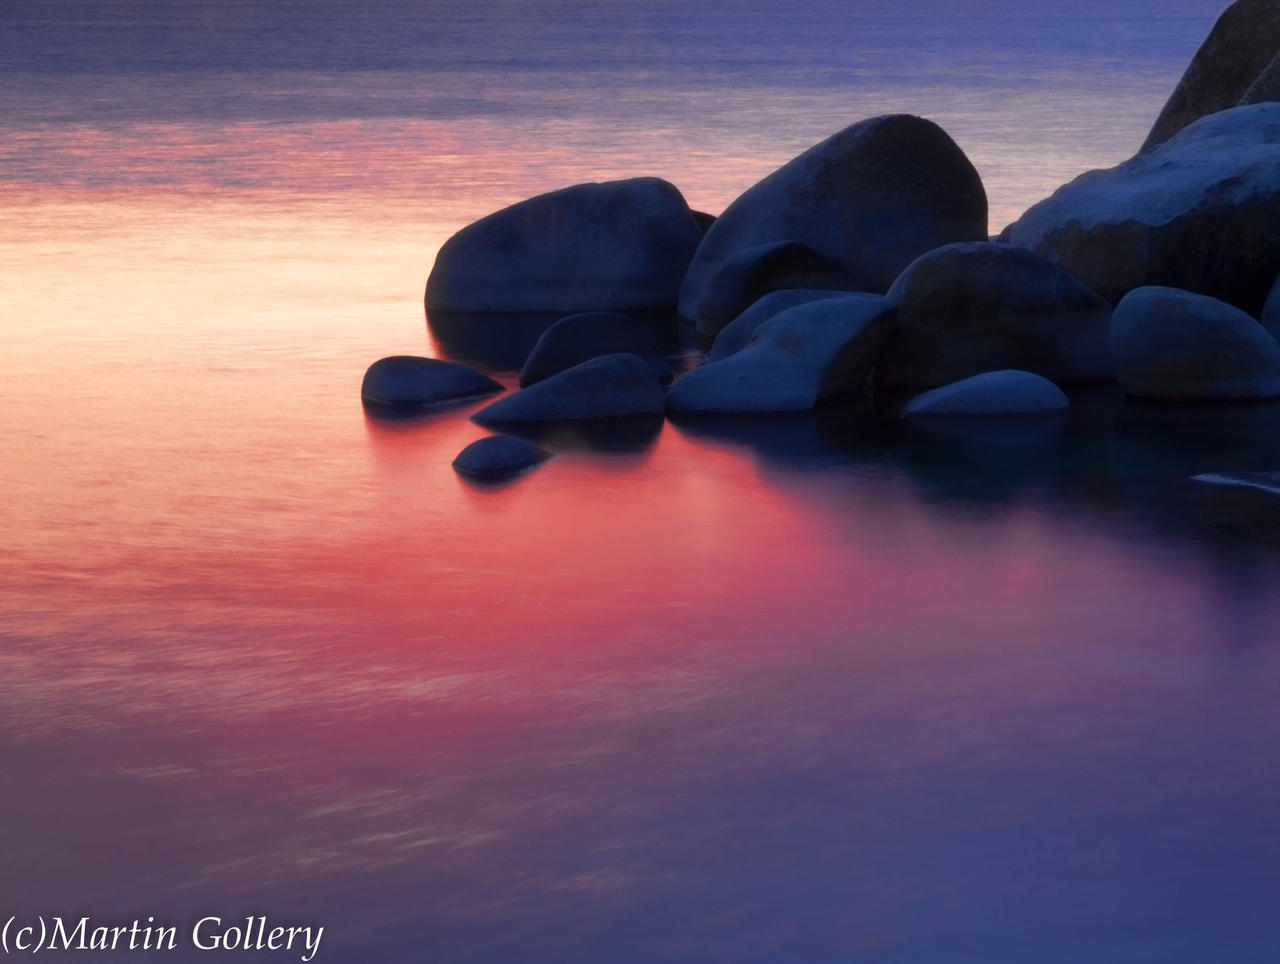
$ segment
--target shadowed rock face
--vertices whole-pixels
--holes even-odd
[[[877,389],[930,388],[984,372],[1013,368],[1027,370],[1059,382],[1107,379],[1113,375],[1106,340],[1112,307],[1088,287],[1035,253],[1008,244],[984,243],[946,245],[919,258],[897,280],[887,296],[899,311],[899,323],[885,345],[876,369]]]
[[[374,405],[415,407],[442,404],[469,399],[503,391],[503,386],[494,380],[461,364],[430,358],[414,356],[390,356],[379,360],[369,367],[363,379],[361,393],[363,401]]]
[[[1258,76],[1240,100],[1240,106],[1280,100],[1280,53],[1268,65]]]
[[[525,200],[488,216],[459,231],[442,246],[427,282],[425,300],[428,307],[459,311],[555,311],[566,313],[599,310],[638,310],[674,307],[684,273],[704,233],[676,187],[654,177],[592,184],[582,184]]]
[[[855,294],[807,303],[782,312],[762,324],[746,347],[726,358],[694,369],[674,384],[666,401],[672,411],[735,413],[804,411],[811,409],[824,397],[862,388],[894,319],[893,307],[880,295]]]
[[[592,312],[572,315],[558,321],[547,329],[536,342],[519,375],[519,385],[526,387],[589,359],[609,354],[625,353],[638,355],[646,360],[659,380],[667,383],[672,377],[671,366],[657,349],[653,325],[621,313]]]
[[[887,115],[850,126],[783,166],[735,200],[709,229],[696,254],[681,289],[679,314],[693,320],[710,281],[726,262],[749,248],[787,241],[797,241],[846,270],[852,289],[883,294],[906,265],[924,252],[949,242],[987,239],[987,199],[980,178],[964,153],[938,125],[911,115]]]
[[[1280,396],[1280,345],[1256,320],[1235,308],[1214,299],[1171,288],[1149,287],[1132,291],[1115,309],[1110,338],[1111,348],[1121,386],[1132,396],[1177,399],[1254,399]]]
[[[1029,210],[1003,233],[1002,239],[1030,249],[1055,262],[1113,304],[1133,289],[1149,285],[1175,286],[1221,299],[1257,316],[1280,267],[1280,104],[1268,103],[1236,108],[1204,117],[1162,146],[1111,169],[1084,174]]]
[[[723,263],[704,287],[695,310],[696,329],[700,337],[708,340],[767,293],[784,289],[857,290],[857,282],[840,264],[814,251],[806,245],[795,241],[782,241],[753,247],[737,252]]]
[[[504,422],[541,422],[594,419],[658,413],[664,411],[664,399],[660,385],[648,363],[638,356],[629,354],[612,354],[589,360],[552,376],[486,407],[471,417],[481,424],[500,424]]]
[[[1051,381],[1029,372],[1013,370],[1004,370],[980,374],[930,391],[912,399],[903,409],[904,417],[917,419],[951,417],[1014,417],[1043,415],[1063,412],[1071,406],[1065,394]]]
[[[1163,143],[1200,118],[1222,110],[1267,99],[1250,90],[1280,51],[1280,6],[1273,0],[1238,0],[1224,12],[1195,56],[1156,121],[1141,150],[1144,154]]]
[[[848,296],[848,291],[790,289],[771,292],[761,297],[718,333],[708,355],[709,361],[718,361],[740,350],[746,346],[760,325],[787,309],[811,302]]]

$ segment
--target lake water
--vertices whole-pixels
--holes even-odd
[[[553,437],[557,458],[510,486],[474,487],[449,468],[456,451],[486,433],[457,412],[392,423],[365,414],[358,389],[365,366],[387,353],[445,353],[424,323],[421,290],[439,243],[468,221],[524,196],[583,180],[658,173],[713,213],[778,164],[850,121],[905,109],[939,120],[976,162],[991,198],[993,232],[1067,178],[1132,154],[1217,12],[1218,2],[1080,2],[569,2],[5,2],[0,8],[1,419],[7,451],[0,477],[0,913],[190,923],[206,915],[325,925],[321,962],[540,962],[1273,962],[1280,905],[1280,524],[1265,492],[1204,487],[1192,474],[1280,469],[1277,405],[1183,409],[1125,403],[1105,389],[1080,394],[1069,422],[1023,433],[933,437],[847,411],[753,422],[688,420]]]

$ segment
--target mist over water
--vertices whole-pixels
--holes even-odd
[[[466,222],[527,195],[583,180],[658,173],[710,212],[816,140],[864,116],[906,109],[940,121],[977,163],[991,199],[993,231],[1069,177],[1131,155],[1218,11],[1216,3],[428,2],[6,2],[0,6],[0,213],[0,420],[8,456],[0,462],[0,855],[0,912],[194,921],[207,913],[327,926],[318,960],[387,962],[876,961],[1255,963],[1273,958],[1280,875],[1280,781],[1269,764],[1280,732],[1280,537],[1267,493],[1192,483],[1194,474],[1276,471],[1277,404],[1179,409],[1125,402],[1109,389],[1077,393],[1071,419],[1018,431],[939,435],[868,419],[857,410],[751,421],[682,419],[618,432],[569,429],[543,441],[557,457],[512,485],[478,488],[458,479],[449,461],[483,432],[462,409],[420,419],[382,420],[359,404],[362,371],[381,355],[463,350],[425,327],[421,291],[438,245]]]

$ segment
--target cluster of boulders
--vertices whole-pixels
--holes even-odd
[[[1168,399],[1256,399],[1280,396],[1280,106],[1269,99],[1280,94],[1280,7],[1272,0],[1239,0],[1219,19],[1137,156],[1111,169],[1086,173],[1034,206],[993,241],[988,236],[987,197],[979,175],[958,145],[935,123],[910,115],[881,116],[852,125],[805,152],[751,188],[715,219],[691,210],[676,187],[655,177],[580,185],[519,202],[464,228],[442,247],[425,289],[428,313],[550,312],[566,316],[545,331],[519,373],[520,389],[473,415],[483,425],[608,418],[664,412],[749,413],[804,411],[851,392],[886,400],[906,418],[1047,416],[1070,407],[1060,384],[1116,379],[1129,395]],[[397,357],[377,362],[366,375],[364,398],[375,405],[434,404],[487,394],[501,388],[486,376],[447,362]],[[707,351],[705,362],[677,378],[655,341],[653,325],[632,315],[664,310],[693,326]],[[458,470],[485,475],[535,464],[546,454],[531,446],[493,442],[459,457]]]

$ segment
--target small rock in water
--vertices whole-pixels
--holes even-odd
[[[363,379],[361,395],[366,402],[389,406],[428,406],[470,399],[503,391],[503,386],[491,378],[463,365],[431,358],[401,355],[382,358],[369,367]]]
[[[1120,384],[1129,395],[1171,399],[1259,399],[1280,396],[1280,345],[1257,320],[1236,308],[1215,299],[1175,289],[1155,286],[1137,289],[1125,297],[1115,309],[1109,338]]]
[[[550,453],[525,440],[507,436],[490,436],[471,443],[456,457],[452,464],[455,471],[467,476],[484,479],[500,479],[516,475],[550,458]]]
[[[634,354],[646,359],[659,381],[669,382],[673,374],[670,365],[657,349],[652,326],[627,314],[610,312],[589,312],[568,316],[554,323],[538,339],[520,373],[518,381],[522,387],[527,387],[592,358],[619,353]]]
[[[961,417],[1026,417],[1060,413],[1070,408],[1070,402],[1058,386],[1041,376],[1025,371],[1006,370],[980,374],[924,393],[913,398],[903,409],[903,416],[909,418]]]
[[[658,413],[664,411],[664,399],[661,387],[648,362],[635,354],[611,354],[592,359],[560,372],[504,398],[474,414],[471,419],[481,423],[573,421]]]

